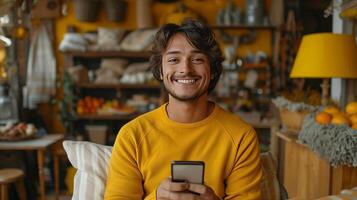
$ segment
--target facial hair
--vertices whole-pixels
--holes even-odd
[[[165,81],[163,81],[163,84],[165,89],[168,93],[171,96],[176,99],[180,101],[187,102],[193,101],[198,99],[205,94],[208,93],[208,86],[205,90],[199,91],[191,96],[180,96],[177,94],[176,94],[174,90],[169,87],[166,86]]]

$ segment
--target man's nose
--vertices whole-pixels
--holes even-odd
[[[190,60],[188,59],[186,59],[180,66],[179,71],[181,74],[185,74],[191,72],[192,72],[192,64]]]

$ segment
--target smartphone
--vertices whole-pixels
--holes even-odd
[[[204,171],[205,165],[203,161],[172,161],[171,166],[171,173],[172,181],[177,182],[182,182],[186,181],[190,183],[201,184],[205,183],[204,182]]]

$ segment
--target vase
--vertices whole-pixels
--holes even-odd
[[[124,0],[105,0],[105,5],[106,9],[107,17],[109,21],[120,22],[124,21],[127,8],[127,2]]]
[[[100,7],[100,1],[98,0],[74,0],[74,5],[75,15],[77,19],[77,20],[81,21],[90,22],[96,21],[97,17]]]
[[[137,28],[148,28],[153,27],[153,17],[151,5],[152,5],[152,0],[137,0],[136,3],[136,10],[137,24]]]

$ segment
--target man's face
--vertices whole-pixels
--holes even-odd
[[[191,45],[183,34],[176,34],[171,38],[167,47],[163,54],[162,63],[162,72],[161,77],[163,81],[165,87],[169,94],[174,98],[178,100],[185,101],[189,101],[199,99],[200,97],[207,96],[208,92],[208,88],[210,81],[210,65],[209,58],[199,50],[191,46]]]

